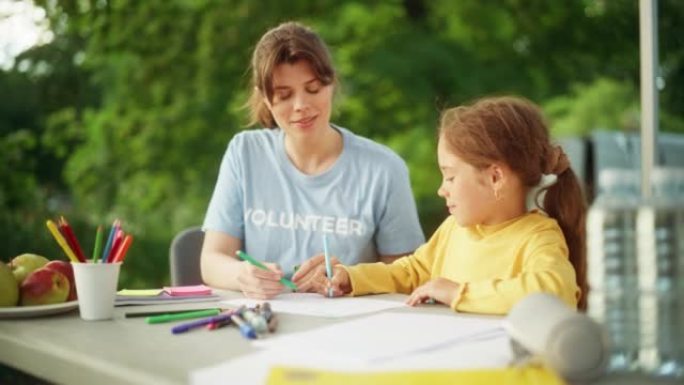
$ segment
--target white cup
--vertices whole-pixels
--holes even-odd
[[[84,320],[92,321],[95,320],[104,320],[113,318],[114,308],[120,268],[121,263],[72,263],[79,305],[80,316]]]

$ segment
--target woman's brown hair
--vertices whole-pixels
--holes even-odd
[[[538,185],[543,174],[556,174],[558,178],[556,183],[546,189],[543,205],[544,211],[558,222],[568,245],[570,261],[575,270],[577,284],[581,291],[581,295],[578,301],[578,308],[585,311],[588,287],[586,279],[586,232],[585,225],[586,203],[578,180],[561,148],[550,143],[548,128],[540,110],[535,104],[523,98],[507,96],[481,99],[470,105],[457,107],[446,110],[442,115],[439,133],[447,142],[450,148],[462,159],[475,167],[484,168],[495,162],[502,162],[508,165],[520,178],[523,184],[530,189]]]
[[[273,85],[272,80],[275,67],[284,63],[293,64],[301,60],[308,61],[317,79],[324,85],[334,84],[336,80],[336,75],[328,49],[322,39],[311,29],[296,22],[286,22],[266,32],[257,44],[254,50],[251,63],[252,76],[251,81],[252,91],[246,106],[249,110],[249,126],[259,124],[263,127],[272,128],[276,126],[275,120],[264,102],[263,97],[271,101],[273,96]]]

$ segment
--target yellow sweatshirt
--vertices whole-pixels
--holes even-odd
[[[443,277],[460,284],[455,300],[449,305],[456,311],[495,314],[506,314],[516,302],[528,294],[535,292],[549,292],[557,295],[570,306],[576,307],[580,292],[576,282],[574,269],[568,258],[568,249],[561,229],[555,220],[535,211],[497,225],[464,227],[459,226],[452,216],[446,219],[426,244],[417,249],[414,254],[398,259],[393,264],[369,263],[345,267],[349,274],[353,295],[396,292],[409,294],[419,286],[434,278]]]

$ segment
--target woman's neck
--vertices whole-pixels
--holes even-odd
[[[285,140],[285,151],[289,159],[298,170],[307,175],[317,175],[325,171],[331,167],[339,157],[343,149],[343,142],[342,135],[339,131],[329,126],[324,130],[320,130],[318,135],[311,135],[296,137],[290,135],[286,135]]]

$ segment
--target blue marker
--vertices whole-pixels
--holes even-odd
[[[231,320],[238,326],[241,333],[245,338],[250,339],[257,339],[257,334],[253,327],[243,320],[239,314],[235,314],[231,316]]]
[[[249,309],[245,309],[241,314],[245,321],[251,325],[257,334],[264,333],[268,331],[268,325],[267,321],[264,316],[258,314],[254,311]]]
[[[325,233],[324,232],[323,237],[324,255],[325,261],[326,273],[328,280],[331,280],[333,276],[332,271],[331,263],[328,251],[327,238]],[[333,287],[328,287],[328,297],[333,297],[332,288]]]

